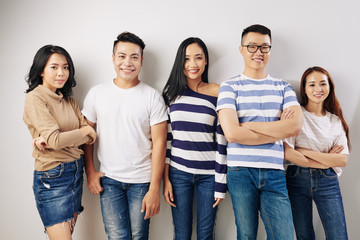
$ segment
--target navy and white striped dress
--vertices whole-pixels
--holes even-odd
[[[217,123],[217,116],[216,109],[217,97],[207,95],[199,93],[187,88],[182,96],[176,99],[168,108],[169,119],[168,122],[168,129],[166,163],[182,171],[193,174],[198,174],[215,175],[215,160],[217,149],[216,137]],[[215,191],[222,194],[217,196],[224,196],[227,188],[215,183]]]

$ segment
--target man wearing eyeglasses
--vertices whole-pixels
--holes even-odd
[[[218,159],[218,166],[227,167],[227,178],[228,189],[232,200],[237,230],[237,239],[257,239],[258,217],[259,212],[266,229],[267,239],[286,240],[294,239],[294,233],[290,201],[288,197],[284,168],[284,155],[282,139],[297,135],[301,129],[302,119],[302,114],[293,89],[288,82],[274,77],[267,74],[265,69],[271,55],[271,32],[267,27],[260,25],[252,25],[245,29],[242,34],[241,45],[239,49],[244,60],[245,66],[243,73],[221,84],[217,106],[220,123],[227,141],[226,150]]]

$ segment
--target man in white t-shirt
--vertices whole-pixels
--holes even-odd
[[[89,190],[93,194],[100,194],[101,206],[104,225],[109,239],[148,239],[149,231],[149,218],[157,214],[160,208],[160,186],[166,152],[167,118],[166,108],[161,94],[156,90],[140,81],[138,76],[142,66],[144,43],[140,38],[128,31],[120,34],[114,42],[113,51],[113,62],[117,77],[111,82],[95,86],[90,90],[85,99],[82,112],[91,126],[95,127],[98,136],[97,147],[97,155],[100,162],[100,171],[95,170],[93,159],[93,149],[92,145],[85,146],[84,151],[85,164]]]

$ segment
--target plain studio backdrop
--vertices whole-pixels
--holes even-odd
[[[287,0],[263,1],[228,1],[190,0],[174,1],[127,1],[117,0],[94,1],[0,0],[0,21],[1,125],[1,162],[0,239],[46,239],[42,224],[36,208],[32,190],[32,182],[34,166],[30,134],[22,119],[26,86],[24,78],[30,67],[36,51],[45,44],[53,44],[62,46],[71,54],[75,65],[77,84],[74,90],[74,96],[82,108],[84,98],[90,88],[96,84],[110,82],[116,76],[111,59],[113,42],[118,34],[124,31],[130,31],[141,37],[146,44],[143,66],[140,76],[142,81],[161,91],[169,75],[179,44],[186,38],[192,36],[200,37],[208,46],[210,56],[209,81],[219,83],[242,72],[244,66],[242,58],[238,50],[242,30],[252,24],[259,23],[271,28],[273,36],[271,59],[267,71],[274,76],[290,81],[298,92],[300,77],[306,68],[315,65],[323,66],[332,74],[336,87],[336,92],[350,128],[352,148],[349,162],[340,179],[350,239],[360,239],[360,193],[359,189],[360,129],[360,85],[359,80],[360,70],[360,19],[356,1],[314,0],[291,1]],[[78,220],[73,239],[84,240],[106,239],[100,211],[99,196],[91,195],[87,189],[85,176],[83,200],[85,210]],[[227,193],[227,198],[221,203],[216,220],[216,239],[231,240],[237,238],[231,200]],[[150,240],[172,240],[173,228],[170,208],[161,196],[161,212],[150,220]],[[319,217],[315,214],[314,223],[317,239],[325,239]],[[264,228],[260,220],[258,239],[267,239]],[[195,227],[192,239],[196,239]]]

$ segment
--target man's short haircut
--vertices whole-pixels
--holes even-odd
[[[244,29],[241,36],[241,42],[243,42],[243,39],[245,35],[251,32],[254,32],[262,34],[267,35],[270,37],[270,42],[271,40],[271,30],[268,28],[262,25],[258,24],[254,24]]]
[[[145,47],[145,44],[141,38],[140,38],[136,35],[132,33],[128,32],[123,32],[116,37],[118,38],[114,41],[113,48],[113,53],[114,53],[116,45],[120,42],[128,42],[133,43],[137,45],[141,48],[141,55],[143,55],[143,51]]]

